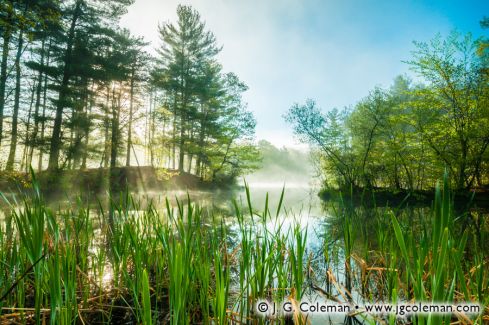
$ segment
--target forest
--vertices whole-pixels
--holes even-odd
[[[188,6],[177,7],[178,21],[159,24],[160,42],[156,55],[147,54],[147,41],[118,26],[119,20],[133,0],[90,1],[25,0],[0,2],[0,31],[3,39],[0,73],[0,165],[5,172],[28,172],[31,166],[36,171],[50,171],[149,165],[189,173],[205,180],[233,179],[247,171],[255,168],[260,156],[253,142],[256,121],[241,98],[247,87],[236,74],[224,71],[216,56],[221,48],[212,32],[208,31],[198,12]]]
[[[428,42],[414,42],[415,46],[411,59],[405,62],[416,75],[415,81],[406,76],[397,76],[389,89],[377,87],[357,103],[343,109],[333,109],[324,114],[313,99],[303,104],[294,104],[285,116],[300,140],[313,146],[319,154],[326,187],[347,189],[354,188],[386,188],[394,190],[432,190],[446,169],[450,176],[450,182],[455,189],[460,190],[489,185],[489,55],[487,39],[473,39],[470,34],[463,35],[453,31],[448,37],[437,36]],[[481,23],[482,28],[489,28],[489,19],[485,18]]]

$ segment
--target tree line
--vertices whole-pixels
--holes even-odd
[[[416,74],[418,83],[405,76],[398,76],[389,89],[377,87],[352,107],[341,110],[333,109],[324,114],[312,99],[303,104],[294,104],[284,117],[293,127],[300,140],[313,146],[319,154],[326,187],[353,188],[387,188],[412,191],[432,189],[445,170],[449,173],[452,184],[456,189],[464,189],[487,185],[489,181],[489,60],[488,41],[484,39],[473,40],[470,34],[464,36],[454,32],[444,39],[439,35],[429,42],[416,42],[411,60],[406,62]],[[489,27],[489,19],[483,19],[481,27]]]
[[[2,40],[0,70],[0,166],[7,171],[27,171],[30,166],[38,170],[109,168],[144,164],[184,171],[211,180],[236,176],[254,167],[259,159],[257,150],[253,144],[255,120],[241,97],[248,87],[234,74],[224,72],[216,57],[221,49],[212,32],[208,31],[199,13],[189,6],[177,7],[178,21],[159,25],[161,44],[155,56],[147,52],[148,44],[143,38],[134,36],[126,29],[119,27],[119,20],[133,0],[9,0],[0,2],[0,33]]]

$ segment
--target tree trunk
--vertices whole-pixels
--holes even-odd
[[[185,144],[184,137],[184,120],[182,117],[181,120],[180,132],[179,147],[179,157],[178,170],[181,172],[183,172],[184,168],[184,142]]]
[[[103,167],[106,168],[109,166],[110,143],[109,134],[109,129],[110,125],[109,114],[110,92],[109,86],[107,89],[106,103],[105,112],[104,127],[105,125],[105,139],[104,146],[103,163]]]
[[[459,176],[458,174],[457,189],[459,189],[460,190],[464,188],[465,184],[467,160],[468,149],[467,140],[465,139],[461,139],[461,150],[462,155],[460,165]]]
[[[88,150],[89,138],[89,123],[86,123],[85,129],[84,132],[85,139],[84,140],[84,145],[83,152],[82,163],[80,168],[82,169],[86,169],[87,167]],[[91,104],[89,104],[89,106],[87,110],[87,117],[88,119],[91,114]]]
[[[87,167],[88,151],[89,140],[90,124],[88,121],[90,119],[92,110],[92,106],[93,98],[92,100],[93,93],[93,89],[94,85],[92,82],[91,90],[89,93],[88,98],[87,105],[85,113],[85,116],[87,120],[85,124],[84,125],[84,139],[82,163],[80,168],[82,169],[86,169]]]
[[[172,169],[175,170],[176,168],[176,131],[177,133],[176,126],[176,122],[177,118],[176,111],[176,99],[175,100],[175,102],[173,106],[173,115],[172,138]],[[177,95],[173,95],[175,96],[175,99]]]
[[[77,123],[74,122],[75,138],[72,150],[73,154],[73,169],[78,169],[81,164],[82,157],[83,153],[83,144],[82,140],[85,134],[85,128],[81,127],[88,123],[86,117],[86,113],[88,104],[89,92],[89,82],[87,77],[82,79],[83,90],[81,98],[79,100],[81,101],[82,105],[75,110]]]
[[[15,62],[16,82],[14,100],[14,105],[12,118],[11,135],[10,149],[8,158],[6,166],[6,170],[10,171],[13,170],[13,166],[14,164],[17,144],[18,132],[18,117],[20,101],[21,76],[20,59],[22,54],[23,42],[23,32],[22,29],[19,33],[19,36],[17,52]]]
[[[34,114],[34,126],[32,136],[30,139],[30,147],[28,157],[28,165],[30,166],[32,162],[34,150],[37,141],[37,137],[39,130],[39,111],[41,103],[41,94],[43,79],[43,73],[42,71],[44,67],[44,57],[45,41],[43,38],[41,46],[41,50],[40,67],[38,75],[38,81],[36,89],[36,98]]]
[[[128,134],[127,143],[126,162],[126,166],[130,166],[131,162],[130,163],[131,157],[132,135],[133,110],[134,94],[134,87],[135,69],[133,65],[131,73],[130,88],[130,108],[129,115]]]
[[[39,148],[38,167],[38,171],[41,171],[43,166],[43,146],[45,131],[46,110],[47,96],[47,87],[48,77],[45,73],[44,77],[43,94],[42,112],[41,125],[41,132],[39,140]],[[50,41],[47,53],[46,64],[46,66],[49,66],[50,62],[51,41]]]
[[[184,135],[185,137],[185,129],[186,125],[185,124],[187,121],[186,111],[187,107],[187,102],[186,98],[185,91],[182,91],[181,97],[182,101],[182,107],[179,109],[181,110],[180,115],[180,129],[179,150],[179,161],[178,168],[179,172],[183,172],[184,170],[184,159],[185,155],[184,150],[185,140]]]
[[[112,114],[111,133],[110,161],[110,169],[116,167],[117,163],[118,150],[119,140],[119,127],[120,105],[120,101],[121,93],[118,94],[118,98],[116,100],[115,93],[115,89],[113,92]]]
[[[153,99],[155,95],[153,89],[151,89],[150,92],[149,106],[149,110],[148,114],[146,118],[146,154],[147,159],[149,159],[150,165],[153,166],[154,159],[153,155],[152,140],[152,126],[153,104]]]
[[[192,151],[190,149],[189,152],[187,154],[187,162],[188,160],[187,172],[190,174],[192,171],[192,167],[193,157],[194,155]],[[191,129],[189,142],[190,144],[194,143],[194,134],[193,129]]]
[[[206,128],[205,130],[207,113],[205,109],[205,105],[201,104],[201,111],[202,117],[200,122],[199,143],[199,149],[197,157],[196,166],[196,175],[202,178],[203,178],[201,174],[201,167],[203,159],[204,151],[204,144],[205,136]]]
[[[112,110],[111,133],[110,160],[109,178],[108,189],[111,198],[114,192],[115,193],[121,190],[124,186],[121,182],[120,176],[115,168],[117,165],[118,148],[119,140],[119,128],[120,106],[121,91],[120,91],[116,100],[115,89],[114,87],[112,94]],[[110,209],[109,216],[109,226],[112,230],[114,220],[113,209]]]
[[[71,165],[73,155],[74,145],[73,146],[74,140],[74,128],[70,126],[69,130],[70,134],[69,141],[68,150],[67,152],[65,161],[61,168],[64,169],[64,168],[67,163],[67,169],[70,170],[72,169],[72,163]],[[71,110],[71,123],[73,126],[73,122],[75,118],[75,110]]]
[[[30,130],[32,115],[32,109],[34,104],[34,100],[37,86],[35,83],[32,88],[31,97],[28,113],[27,123],[26,127],[25,136],[24,147],[22,157],[22,161],[21,165],[20,170],[24,170],[24,168],[26,172],[29,172],[29,169],[31,165],[29,151],[32,147],[32,145],[30,135]],[[25,161],[25,166],[24,163]]]
[[[154,147],[155,122],[155,110],[157,99],[157,93],[152,94],[151,102],[150,106],[149,123],[149,143],[150,165],[154,167],[155,161],[154,163],[155,158]]]
[[[4,117],[5,97],[6,86],[7,76],[7,64],[9,51],[9,47],[11,35],[12,31],[10,25],[9,27],[8,22],[6,28],[3,33],[3,38],[4,40],[2,50],[3,48],[2,56],[2,60],[0,66],[0,145],[3,137],[3,121]],[[12,13],[10,10],[8,14],[7,20],[9,22],[12,17]]]
[[[189,174],[193,171],[192,170],[193,154],[189,154],[188,157],[188,164],[187,171]]]
[[[75,29],[77,21],[81,13],[81,5],[83,0],[77,0],[71,23],[67,42],[67,46],[64,57],[63,79],[60,88],[58,100],[56,107],[56,113],[53,128],[51,140],[48,170],[53,170],[58,169],[59,156],[61,147],[61,129],[63,112],[68,93],[68,85],[71,77],[72,51],[75,35]]]

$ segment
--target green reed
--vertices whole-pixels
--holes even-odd
[[[470,285],[479,286],[487,282],[487,272],[480,271],[477,276],[471,275],[470,269],[475,265],[477,269],[482,270],[482,263],[476,259],[472,263],[466,259],[467,255],[466,245],[470,230],[466,229],[461,233],[454,223],[454,216],[453,205],[447,178],[445,177],[443,187],[437,186],[435,194],[435,198],[430,217],[432,223],[430,230],[426,227],[415,233],[414,230],[400,224],[397,218],[391,213],[392,226],[398,247],[391,247],[391,267],[395,267],[396,261],[395,256],[398,251],[404,265],[404,285],[413,288],[412,292],[404,291],[405,298],[412,298],[416,301],[421,301],[437,303],[441,302],[466,301],[478,301],[482,303],[488,299],[476,294],[476,290],[472,291]],[[450,324],[451,315],[443,316],[434,314],[415,317],[415,324]],[[482,316],[475,318],[478,323],[482,323]],[[480,256],[480,252],[475,251],[475,256]]]
[[[293,231],[292,242],[290,243],[289,250],[290,267],[292,274],[292,279],[295,290],[295,299],[300,300],[303,295],[304,273],[304,259],[305,255],[307,234],[307,230],[303,230],[299,224],[295,224]]]
[[[214,254],[214,262],[215,284],[215,291],[213,297],[213,301],[214,321],[216,324],[223,325],[228,323],[227,316],[228,295],[229,289],[230,280],[229,269],[229,265],[227,265],[227,259],[222,257],[220,252],[216,251]]]
[[[146,325],[152,325],[151,301],[151,297],[150,292],[148,275],[146,269],[144,269],[142,274],[141,283],[142,308],[143,316],[143,324]]]
[[[5,222],[0,224],[0,263],[3,267],[0,271],[0,322],[68,324],[77,323],[135,323],[150,324],[168,321],[172,324],[193,324],[266,323],[270,321],[256,315],[253,306],[259,298],[279,301],[304,299],[318,294],[317,287],[326,289],[318,293],[340,300],[366,302],[433,301],[477,301],[488,305],[488,284],[487,255],[470,227],[462,230],[458,227],[447,182],[437,190],[431,214],[424,216],[425,225],[416,227],[394,208],[368,213],[375,227],[370,230],[362,215],[351,206],[338,209],[341,229],[337,230],[334,225],[328,226],[318,252],[309,250],[307,226],[297,221],[287,228],[282,205],[287,203],[283,190],[276,211],[271,212],[268,195],[261,210],[254,210],[250,189],[246,188],[246,211],[235,201],[233,214],[228,216],[198,207],[188,198],[188,203],[166,201],[166,209],[159,212],[151,202],[146,207],[127,193],[110,197],[106,205],[101,202],[96,210],[80,200],[76,201],[74,208],[52,210],[44,201],[37,187],[19,203],[7,205]],[[411,318],[415,324],[449,324],[449,317],[426,315]],[[371,315],[350,316],[372,323],[377,320]],[[384,319],[389,324],[399,323],[393,314]],[[305,321],[300,315],[293,314],[297,322]],[[473,319],[479,324],[483,324],[482,315]],[[317,265],[323,265],[324,269],[313,269]],[[283,318],[276,323],[287,323]]]

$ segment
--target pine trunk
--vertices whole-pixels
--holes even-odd
[[[134,67],[132,67],[131,75],[130,88],[130,109],[129,113],[128,134],[127,142],[126,161],[126,166],[130,166],[131,162],[131,157],[132,135],[132,131],[133,113],[134,91],[134,73],[135,75]]]
[[[56,112],[52,134],[51,141],[48,169],[53,170],[58,169],[59,158],[61,146],[61,131],[63,111],[68,94],[68,85],[71,77],[72,51],[75,35],[75,30],[76,24],[81,13],[81,8],[82,0],[77,0],[76,5],[72,19],[67,42],[67,46],[64,57],[64,61],[63,78],[60,87],[59,95],[56,107]]]
[[[2,59],[0,67],[0,145],[3,137],[3,122],[4,116],[5,98],[7,75],[7,64],[9,52],[9,48],[11,35],[11,29],[9,25],[7,25],[5,30],[3,34],[3,46]],[[11,20],[11,13],[10,11],[7,20]]]
[[[13,170],[15,159],[17,145],[18,131],[18,117],[20,101],[21,76],[20,59],[22,54],[23,42],[23,32],[22,29],[19,33],[18,47],[15,62],[15,66],[16,80],[14,100],[14,105],[12,117],[11,138],[9,154],[6,166],[6,170],[10,171]]]
[[[38,167],[38,171],[41,171],[43,166],[43,156],[44,150],[43,150],[45,131],[45,126],[46,114],[47,92],[47,88],[48,76],[44,74],[43,89],[43,99],[42,108],[41,127],[41,131],[39,139],[39,148]],[[50,42],[47,53],[46,64],[46,66],[49,66],[50,62],[50,56],[51,42]]]
[[[31,165],[33,158],[34,148],[37,142],[37,137],[39,130],[39,111],[41,103],[41,95],[43,79],[43,73],[42,71],[44,67],[44,54],[45,42],[46,41],[42,40],[41,49],[40,67],[38,75],[38,80],[36,90],[36,99],[34,113],[34,126],[32,135],[30,138],[30,145],[28,157],[28,165]]]
[[[115,91],[114,89],[113,96],[112,112],[111,135],[110,158],[110,169],[115,168],[117,164],[118,149],[119,141],[119,127],[120,105],[120,99],[121,95],[120,92],[116,101],[115,95]]]

